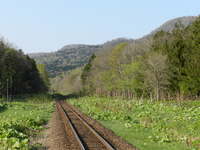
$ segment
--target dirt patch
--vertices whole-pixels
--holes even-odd
[[[68,137],[65,133],[65,130],[64,125],[57,111],[55,111],[52,115],[52,116],[49,122],[45,127],[46,129],[41,132],[42,133],[37,134],[37,136],[32,139],[31,140],[31,145],[33,145],[33,146],[32,150],[73,150],[69,147],[71,147],[69,136]]]
[[[57,111],[55,111],[52,116],[52,118],[49,124],[50,127],[47,133],[47,136],[46,143],[43,144],[48,147],[48,150],[70,150],[71,144],[71,142],[69,138],[70,138],[67,134],[66,136],[64,125]]]

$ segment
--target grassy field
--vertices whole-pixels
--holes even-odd
[[[117,135],[122,136],[125,140],[139,148],[141,150],[200,150],[200,101],[187,101],[179,103],[175,102],[160,102],[138,101],[131,100],[111,99],[106,98],[86,97],[76,99],[70,99],[69,102],[79,108],[84,112],[95,119],[100,121],[103,125],[109,128],[114,131]]]
[[[43,125],[47,122],[50,117],[50,115],[53,110],[53,104],[51,98],[43,95],[41,96],[42,95],[38,96],[34,96],[32,97],[15,100],[14,102],[4,104],[0,103],[0,150],[28,150],[33,148],[34,147],[29,144],[30,143],[29,138],[33,136],[39,132],[39,130],[43,129],[42,125]]]

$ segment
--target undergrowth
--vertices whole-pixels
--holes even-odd
[[[27,150],[31,149],[30,140],[29,140],[31,136],[33,136],[42,129],[43,129],[43,125],[47,122],[53,109],[53,104],[51,98],[47,96],[43,95],[36,95],[38,96],[33,96],[19,100],[11,102],[2,104],[0,104],[0,110],[4,109],[4,111],[0,112],[0,150]]]
[[[106,98],[86,97],[81,98],[68,100],[71,103],[93,118],[102,122],[106,126],[110,128],[119,135],[125,138],[129,142],[135,145],[140,149],[165,149],[184,150],[182,149],[199,150],[200,148],[200,101],[185,101],[180,103],[175,101],[165,102],[156,102],[131,100],[111,99]],[[141,138],[141,142],[137,140]]]

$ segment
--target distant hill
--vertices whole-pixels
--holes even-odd
[[[49,71],[50,77],[54,77],[58,75],[63,72],[64,72],[80,67],[84,65],[88,62],[90,56],[96,52],[100,50],[104,47],[108,46],[112,46],[122,42],[129,41],[129,40],[123,38],[119,38],[111,41],[109,41],[101,45],[87,45],[81,44],[67,45],[55,52],[47,53],[37,53],[29,54],[29,56],[35,59],[37,63],[42,64],[46,64],[47,68],[48,73]]]
[[[98,51],[101,47],[100,45],[84,45],[79,44],[75,45],[69,45],[65,46],[59,50],[55,52],[47,53],[42,53],[30,54],[31,57],[35,59],[37,63],[46,64],[47,68],[47,70],[49,73],[51,77],[55,76],[61,73],[62,72],[74,69],[83,65],[87,62],[89,58],[94,52]]]
[[[52,78],[53,77],[54,77],[60,74],[60,73],[68,71],[82,66],[86,64],[87,63],[89,58],[92,54],[102,50],[103,48],[116,45],[117,44],[123,42],[130,42],[134,41],[134,40],[122,38],[117,38],[119,39],[112,40],[100,45],[85,45],[81,44],[67,45],[55,52],[47,53],[37,53],[29,54],[29,56],[35,59],[37,63],[39,63],[46,64],[47,68],[47,70]],[[137,40],[138,41],[140,40],[146,42],[143,40],[145,40],[152,37],[155,33],[162,30],[165,31],[172,31],[175,27],[178,22],[179,25],[179,23],[183,25],[183,26],[187,26],[193,22],[197,17],[191,16],[187,17],[182,17],[170,20],[165,23],[158,28],[154,30],[149,34]]]
[[[161,26],[154,30],[149,34],[148,35],[143,37],[144,39],[144,37],[148,37],[154,35],[156,32],[161,31],[170,32],[175,28],[176,24],[180,24],[184,26],[185,27],[189,25],[196,20],[197,17],[195,16],[184,16],[186,17],[181,17],[170,20],[161,25]]]

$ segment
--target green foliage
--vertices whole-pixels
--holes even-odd
[[[156,51],[161,52],[167,56],[168,60],[168,73],[170,76],[169,83],[170,81],[170,89],[168,89],[172,91],[176,94],[177,93],[182,96],[198,96],[200,92],[200,87],[199,89],[200,81],[199,83],[200,77],[200,66],[198,62],[200,59],[200,55],[199,42],[198,42],[200,35],[200,30],[199,32],[200,24],[200,18],[196,18],[198,19],[195,21],[189,26],[185,28],[178,26],[170,33],[161,32],[157,33],[154,37],[153,50]],[[159,42],[161,39],[165,39],[165,41]]]
[[[90,58],[88,64],[87,63],[83,69],[81,76],[81,79],[83,83],[84,85],[87,79],[87,76],[89,75],[87,75],[90,71],[92,66],[92,62],[95,58],[96,56],[93,54]]]
[[[7,107],[7,105],[5,104],[1,104],[0,102],[0,112],[6,109]]]
[[[55,76],[57,77],[51,79],[51,89],[55,92],[65,95],[72,94],[76,94],[80,93],[80,92],[82,89],[82,85],[81,78],[82,68],[78,68],[76,69],[75,69],[71,71],[66,72],[58,76]]]
[[[71,99],[70,102],[71,103],[93,118],[99,120],[107,125],[112,122],[117,122],[117,124],[108,126],[120,135],[127,140],[135,145],[134,140],[138,141],[136,146],[141,149],[147,149],[154,145],[155,149],[171,149],[177,150],[188,149],[199,149],[200,143],[200,128],[199,124],[200,120],[199,116],[200,112],[200,101],[189,101],[178,103],[174,101],[164,102],[151,102],[147,100],[141,101],[133,100],[125,101],[127,100],[115,99],[100,98],[90,97],[84,97],[77,99]],[[132,133],[129,131],[135,131]],[[129,135],[129,138],[125,137]],[[139,141],[137,140],[142,137]],[[162,145],[162,148],[159,147]],[[144,142],[146,143],[144,146]],[[179,148],[175,147],[178,146]],[[118,130],[121,129],[121,131]],[[137,136],[134,135],[137,134]]]
[[[98,88],[110,91],[117,90],[121,89],[120,88],[120,83],[119,83],[122,75],[121,70],[123,63],[120,59],[117,59],[120,57],[128,43],[121,43],[111,47],[111,49],[106,57],[107,58],[108,57],[109,59],[105,61],[105,62],[100,59],[96,59],[96,56],[91,57],[90,61],[85,67],[82,74],[82,81],[84,89],[84,93],[87,94],[93,94]],[[104,69],[102,71],[102,68],[106,68]],[[98,87],[100,85],[103,87]],[[97,88],[96,86],[97,84]]]
[[[5,111],[1,112],[0,113],[0,149],[3,150],[9,150],[7,149],[14,150],[27,150],[31,149],[31,147],[29,137],[34,135],[43,128],[42,125],[44,125],[48,120],[53,109],[52,104],[47,96],[45,101],[42,101],[42,96],[38,96],[40,97],[31,98],[26,100],[26,102],[13,102],[6,105],[7,109]],[[39,98],[38,102],[39,101],[41,103],[36,103],[36,99]]]
[[[0,49],[0,95],[1,97],[6,95],[7,91],[11,94],[13,95],[29,93],[34,93],[45,92],[47,89],[40,77],[38,71],[36,67],[35,61],[28,56],[23,54],[22,50],[17,50],[13,48],[12,48],[7,44],[6,44],[2,41],[1,40]]]
[[[132,91],[137,94],[138,94],[137,96],[138,98],[141,94],[143,90],[144,84],[144,76],[142,71],[143,67],[142,63],[138,61],[134,62],[130,63],[132,64],[127,64],[123,65],[123,69],[122,76],[124,77],[122,81],[121,82],[121,89],[131,90]]]
[[[115,89],[117,89],[120,87],[115,87],[119,85],[119,81],[122,77],[121,71],[122,73],[122,67],[123,63],[121,62],[120,57],[125,48],[128,44],[129,43],[121,43],[117,45],[112,49],[110,57],[108,62],[108,66],[111,68],[105,73],[105,75],[102,80],[103,80],[108,83],[106,84],[109,86],[105,87],[105,90],[107,90],[111,91]]]
[[[135,98],[140,99],[147,98],[152,100],[169,99],[197,99],[200,95],[200,52],[199,46],[200,32],[199,30],[200,26],[200,17],[196,17],[196,22],[193,17],[187,24],[173,23],[173,30],[166,31],[162,31],[152,34],[152,36],[148,37],[128,43],[118,43],[117,45],[111,46],[105,49],[104,53],[100,53],[87,64],[83,70],[82,77],[82,83],[86,94],[92,95],[107,96],[107,97],[112,96],[127,98]]]
[[[50,83],[48,73],[46,69],[46,66],[43,64],[37,64],[37,68],[40,74],[41,78],[42,78],[44,83],[45,83],[46,87],[50,88],[48,87],[50,87]]]

